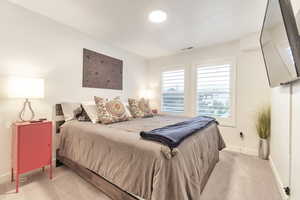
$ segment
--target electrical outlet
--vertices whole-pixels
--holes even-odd
[[[240,132],[240,137],[243,141],[244,138],[244,136],[243,132]]]
[[[284,190],[287,196],[291,196],[290,195],[291,192],[289,187],[284,187]]]

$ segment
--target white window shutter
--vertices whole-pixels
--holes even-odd
[[[231,115],[231,70],[232,66],[228,64],[224,65],[210,66],[205,66],[197,67],[197,114],[200,115],[210,116],[220,118],[229,118]]]
[[[162,95],[161,93],[162,99],[162,104],[161,106],[162,112],[179,113],[183,113],[184,111],[184,71],[183,69],[181,70],[175,70],[162,72]]]

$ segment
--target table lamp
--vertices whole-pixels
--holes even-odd
[[[21,121],[30,121],[34,119],[35,115],[35,114],[31,106],[31,101],[30,103],[29,99],[35,99],[44,98],[44,81],[43,79],[31,78],[10,78],[8,81],[7,93],[9,98],[20,98],[25,99],[25,101],[23,105],[23,107],[19,114],[19,117]],[[24,119],[25,112],[27,105],[31,114],[31,115],[30,119]]]

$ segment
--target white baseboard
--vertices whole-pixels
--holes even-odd
[[[7,182],[10,180],[10,173],[6,173],[2,175],[0,175],[0,184]]]
[[[279,174],[275,165],[273,161],[271,156],[269,156],[269,162],[274,175],[276,179],[277,186],[280,192],[282,199],[283,200],[288,200],[289,198],[285,193],[284,188],[283,190],[284,186],[280,178]]]
[[[235,152],[244,154],[254,156],[258,156],[258,151],[255,149],[243,148],[236,146],[229,146],[225,148],[225,150]]]

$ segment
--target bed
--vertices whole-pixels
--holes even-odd
[[[179,146],[171,151],[168,147],[159,143],[142,139],[139,134],[140,131],[146,131],[183,121],[189,118],[174,116],[158,115],[152,118],[148,118],[134,119],[130,121],[116,123],[108,125],[96,124],[89,122],[80,122],[75,120],[64,123],[60,128],[60,140],[59,144],[58,157],[63,162],[69,166],[80,166],[85,172],[80,173],[83,177],[84,174],[92,179],[97,177],[111,184],[102,187],[112,187],[106,191],[114,192],[116,188],[121,192],[123,196],[119,198],[111,194],[106,194],[116,199],[133,199],[140,198],[150,200],[180,200],[201,199],[200,195],[211,173],[219,159],[219,151],[223,149],[225,145],[216,123],[214,123],[183,141]],[[95,184],[95,180],[89,181]],[[105,190],[98,184],[101,189]]]

